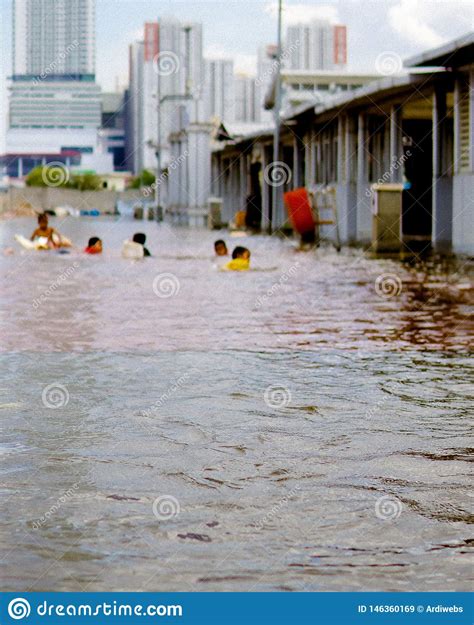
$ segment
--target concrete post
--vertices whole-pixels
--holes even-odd
[[[371,240],[372,219],[370,198],[367,194],[368,185],[367,174],[366,134],[367,118],[363,113],[359,113],[357,125],[357,215],[356,219],[357,227],[356,237],[358,242],[367,242]]]
[[[345,220],[345,227],[341,228],[341,238],[344,243],[352,243],[356,241],[357,237],[357,191],[356,166],[358,155],[356,147],[356,140],[357,136],[356,121],[353,116],[347,115],[346,119],[344,136],[345,148],[345,157],[342,165],[344,170],[343,175],[346,187],[346,192],[343,198],[343,203],[345,207],[346,216]]]
[[[265,180],[264,172],[270,161],[268,157],[267,149],[264,144],[260,144],[262,157],[262,171],[261,175],[262,185],[262,232],[268,232],[271,225],[270,218],[270,188],[268,184]]]
[[[432,238],[434,247],[440,251],[449,251],[452,243],[453,194],[451,169],[452,155],[447,152],[447,120],[446,91],[440,85],[435,88],[433,96],[433,115],[432,119],[433,125],[432,135],[433,141],[433,179],[432,196],[433,202],[432,227]]]
[[[293,140],[293,187],[298,188],[302,186],[303,182],[301,178],[301,155],[298,137],[296,135]]]
[[[248,184],[247,175],[248,175],[247,168],[247,154],[244,152],[242,152],[239,159],[240,163],[240,188],[239,192],[241,208],[245,209],[246,205],[246,201]]]
[[[305,151],[304,155],[305,161],[305,179],[304,183],[306,187],[310,187],[312,185],[311,174],[313,166],[312,157],[312,149],[311,145],[312,141],[312,133],[311,131],[306,134],[304,139],[305,145]]]
[[[401,117],[401,110],[399,106],[392,106],[390,116],[390,160],[391,170],[390,181],[394,183],[398,183],[402,181],[403,177],[403,166],[393,167],[393,163],[398,161],[403,155]]]

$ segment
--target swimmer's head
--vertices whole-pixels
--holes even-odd
[[[144,245],[146,241],[146,235],[143,233],[135,233],[133,236],[133,242],[140,243],[138,244]]]
[[[98,253],[102,252],[102,242],[100,238],[96,237],[91,237],[88,242],[88,249],[92,249]]]
[[[241,258],[247,260],[249,260],[251,255],[250,251],[246,248],[241,246],[237,246],[233,251],[232,254],[232,258],[234,259]]]
[[[224,240],[219,240],[215,241],[214,246],[215,252],[217,256],[224,256],[228,255],[228,252],[226,244]]]

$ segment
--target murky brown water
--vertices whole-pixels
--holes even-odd
[[[0,485],[3,503],[0,530],[1,582],[4,590],[462,590],[471,588],[469,555],[474,492],[469,481],[469,410],[472,405],[472,293],[467,265],[415,265],[365,258],[360,251],[295,253],[290,242],[261,236],[227,241],[251,247],[254,272],[234,274],[218,273],[211,259],[214,233],[144,223],[154,258],[136,263],[120,259],[120,243],[138,227],[133,221],[67,219],[60,229],[82,245],[95,233],[103,238],[106,250],[102,257],[19,252],[0,257],[2,374],[0,405],[2,421]],[[2,223],[1,246],[10,245],[15,232],[27,234],[34,228],[31,219]]]

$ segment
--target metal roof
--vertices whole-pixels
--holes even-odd
[[[459,67],[465,65],[474,63],[474,31],[467,34],[437,48],[429,50],[406,59],[404,63],[406,67],[427,66],[432,66]]]

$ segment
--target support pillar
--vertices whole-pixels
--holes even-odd
[[[261,143],[262,165],[261,179],[262,183],[262,232],[268,232],[271,223],[270,216],[271,186],[270,188],[267,182],[266,182],[264,173],[270,161],[268,157],[268,152],[266,146]]]
[[[357,211],[356,221],[357,227],[356,237],[358,242],[367,242],[371,240],[372,219],[370,194],[367,194],[368,187],[367,160],[366,146],[367,122],[367,116],[359,112],[357,124],[357,205],[356,209]]]
[[[394,166],[403,155],[401,119],[401,110],[399,106],[392,106],[390,116],[390,181],[393,183],[398,183],[402,182],[403,176],[403,167],[401,163],[397,166]]]
[[[452,243],[453,196],[452,173],[452,164],[453,160],[452,145],[449,140],[449,121],[446,117],[447,113],[446,92],[440,84],[435,89],[433,96],[433,128],[432,132],[433,144],[433,176],[432,197],[433,201],[432,228],[432,239],[434,247],[439,251],[450,251]]]

